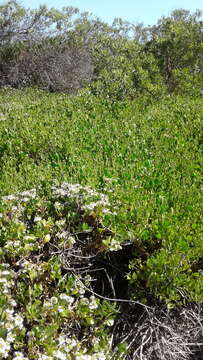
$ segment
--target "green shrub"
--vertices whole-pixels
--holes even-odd
[[[90,262],[94,257],[96,253],[109,248],[101,242],[107,238],[101,220],[103,212],[108,212],[108,200],[106,196],[98,193],[89,187],[83,187],[78,184],[64,183],[60,186],[54,186],[51,193],[43,197],[39,196],[35,189],[4,197],[0,215],[1,241],[1,251],[0,280],[1,294],[0,299],[1,309],[0,358],[16,359],[54,359],[58,358],[71,359],[111,359],[111,353],[109,346],[110,337],[109,332],[115,316],[117,312],[115,306],[106,301],[101,302],[95,295],[91,285],[92,278],[90,275],[92,270]],[[111,241],[108,246],[111,250]]]
[[[30,342],[30,357],[34,359],[38,350],[33,344],[39,342],[38,347],[45,349],[48,342],[38,335],[44,333],[50,344],[50,353],[55,351],[58,345],[56,339],[66,318],[72,321],[73,329],[81,329],[84,342],[80,338],[77,346],[80,353],[97,354],[97,344],[89,345],[86,329],[99,338],[103,330],[104,338],[98,349],[108,355],[110,325],[124,320],[128,306],[138,306],[137,302],[151,308],[146,321],[148,325],[152,308],[167,307],[176,311],[189,304],[201,304],[203,299],[202,278],[202,216],[201,212],[202,180],[202,98],[197,96],[164,96],[155,102],[147,95],[132,101],[114,101],[92,95],[87,89],[75,96],[68,96],[64,94],[50,94],[32,89],[17,91],[9,88],[1,90],[0,114],[0,168],[0,189],[2,197],[36,188],[38,197],[26,201],[26,193],[18,198],[0,203],[1,221],[0,234],[2,263],[11,265],[8,274],[6,267],[2,265],[2,293],[1,299],[2,321],[6,321],[4,309],[12,309],[12,299],[17,302],[16,315],[23,317],[24,328],[19,328],[21,320],[17,317],[17,326],[14,331],[17,338],[14,351],[27,352],[25,326],[27,321],[33,330]],[[79,300],[81,295],[77,280],[84,282],[83,276],[65,276],[61,262],[62,252],[68,253],[68,246],[77,247],[76,235],[80,233],[90,236],[90,240],[97,239],[94,246],[88,247],[88,255],[79,247],[82,256],[93,256],[99,251],[106,256],[96,268],[105,268],[110,280],[104,280],[104,276],[100,274],[97,294],[107,298],[118,298],[125,282],[125,300],[137,303],[128,304],[125,311],[118,304],[112,307],[112,303],[94,295],[98,308],[93,311]],[[53,318],[43,310],[44,302],[64,294],[74,298],[72,313],[61,311],[53,314]],[[67,203],[53,197],[53,183],[56,188],[64,182],[79,185],[79,198]],[[116,356],[119,340],[123,351],[126,336],[122,326],[118,325],[118,333],[111,343],[117,346],[108,356]],[[137,336],[129,356],[121,352],[121,358],[127,360],[140,346]],[[77,269],[77,262],[74,256],[66,262],[65,268]],[[4,325],[1,334],[3,347],[6,352],[6,330]],[[85,189],[95,189],[89,199],[84,197]],[[88,205],[99,200],[103,200],[95,208]],[[6,283],[12,284],[6,288],[12,296],[3,293]],[[70,229],[71,238],[66,237],[67,225]],[[63,299],[54,304],[55,308],[62,305]],[[25,261],[26,272],[19,266]],[[84,295],[88,302],[92,292]],[[84,218],[85,209],[91,212]],[[12,286],[16,276],[18,285]],[[95,320],[95,327],[91,322],[92,316]],[[120,256],[118,261],[114,262],[115,256]],[[167,324],[167,309],[164,313]],[[140,308],[133,308],[136,314]],[[131,325],[136,332],[136,324]],[[132,339],[129,334],[129,347]],[[35,216],[40,222],[34,222]],[[56,319],[56,328],[52,326]],[[102,294],[103,285],[106,292]],[[36,268],[39,264],[40,273]],[[60,222],[65,217],[65,222]]]

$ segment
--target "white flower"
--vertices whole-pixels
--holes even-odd
[[[66,219],[62,219],[55,222],[55,223],[58,227],[62,226],[66,224]]]
[[[84,191],[85,189],[87,193],[89,196],[98,196],[99,194],[94,190],[90,187],[88,186],[83,187]]]
[[[62,306],[58,306],[58,309],[57,309],[59,313],[60,313],[64,312],[64,308]]]
[[[5,201],[9,201],[16,200],[16,196],[14,195],[7,195],[9,196],[4,196],[2,199]]]
[[[65,335],[60,335],[58,339],[59,346],[67,345],[66,344],[68,339],[67,338]]]
[[[62,209],[63,207],[61,203],[57,202],[55,202],[54,205],[55,209],[58,210]]]
[[[70,247],[72,247],[76,242],[74,237],[73,236],[69,236],[67,240],[67,245]]]
[[[41,221],[43,219],[39,216],[35,216],[34,221],[35,223],[36,221],[36,223]]]
[[[98,353],[100,354],[96,355],[95,360],[106,360],[106,355],[103,353]]]
[[[25,201],[26,198],[26,201],[29,201],[29,199],[37,197],[36,196],[36,189],[31,189],[26,191],[25,191],[18,194],[18,195],[24,199],[21,200]]]
[[[85,282],[89,284],[92,280],[91,276],[89,274],[84,277]]]
[[[58,303],[58,301],[57,297],[53,297],[55,296],[51,297],[50,301],[52,305],[54,305]]]
[[[12,321],[13,320],[13,316],[14,310],[12,309],[6,309],[5,312],[7,322],[8,321]]]
[[[21,199],[21,201],[26,203],[27,202],[31,199],[29,197],[25,197]]]
[[[96,309],[98,306],[96,302],[96,300],[94,296],[91,296],[90,299],[89,308],[92,309]]]
[[[32,234],[24,236],[24,239],[27,241],[34,241],[35,240],[35,236]]]
[[[113,251],[117,251],[122,249],[122,247],[118,241],[114,239],[112,239],[110,245],[110,250]]]
[[[5,287],[2,292],[4,295],[8,295],[10,292],[8,286],[7,288]]]
[[[117,215],[117,213],[115,212],[113,212],[105,208],[103,210],[102,208],[102,213],[105,214]]]
[[[4,247],[6,248],[14,246],[13,245],[13,241],[9,240],[8,240],[5,246]]]
[[[13,360],[29,360],[26,356],[25,358],[22,352],[15,352],[15,358],[14,356]]]
[[[109,326],[113,326],[114,322],[114,320],[112,319],[107,319],[105,322],[106,325]]]
[[[8,301],[9,303],[12,307],[16,307],[17,305],[16,301],[14,299],[10,298]]]
[[[68,188],[66,189],[70,191],[69,192],[74,194],[75,193],[79,193],[82,188],[80,184],[75,184],[63,183],[62,186],[64,188]]]
[[[98,337],[94,336],[92,337],[91,338],[91,344],[95,345],[94,346],[99,344],[100,339]]]
[[[67,347],[70,351],[71,350],[78,345],[77,344],[77,343],[75,339],[70,339],[69,337],[66,341]]]
[[[23,318],[18,314],[16,314],[14,318],[14,320],[15,326],[19,328],[19,329],[23,329],[24,325],[23,327]]]
[[[19,240],[17,240],[13,242],[13,247],[16,248],[17,246],[17,249],[20,245],[21,244]]]
[[[80,299],[80,304],[83,305],[89,305],[89,300],[86,298],[84,297]]]
[[[86,291],[84,287],[82,282],[80,281],[76,281],[76,283],[75,283],[77,287],[77,290],[80,295],[83,295],[85,292]]]
[[[69,233],[68,231],[64,231],[63,232],[59,232],[55,235],[59,238],[57,239],[66,239],[68,237]]]
[[[52,308],[53,305],[52,304],[50,301],[45,301],[43,305],[44,308],[48,310]]]
[[[7,336],[6,340],[10,343],[13,343],[15,339],[15,336],[10,330],[7,335]]]
[[[3,338],[0,338],[0,357],[1,355],[5,358],[9,357],[8,356],[8,352],[10,351],[10,344],[6,342]]]
[[[98,205],[98,203],[97,202],[93,202],[87,205],[83,205],[81,208],[84,210],[88,210],[91,211],[95,209]]]
[[[53,359],[52,355],[51,357],[44,354],[38,354],[38,360],[53,360]]]
[[[10,264],[6,263],[2,263],[1,266],[1,267],[8,268],[10,267]]]
[[[80,354],[82,355],[77,355],[75,358],[75,360],[92,360],[92,357],[89,355],[84,355]]]
[[[55,188],[53,192],[55,196],[60,197],[64,197],[68,195],[68,192],[66,190],[59,188],[60,189]]]
[[[13,319],[10,321],[7,320],[6,325],[7,331],[9,331],[9,332],[13,330],[15,326],[14,325]]]
[[[60,294],[59,298],[69,304],[72,304],[74,302],[74,298],[63,293],[61,294]]]
[[[61,350],[58,350],[53,353],[54,357],[56,357],[58,359],[62,360],[66,360],[66,354],[65,353],[60,351]]]
[[[7,279],[3,278],[0,278],[0,283],[5,284],[7,284]]]
[[[4,270],[0,272],[0,275],[5,276],[10,275],[10,271],[6,270]]]

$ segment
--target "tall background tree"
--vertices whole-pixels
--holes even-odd
[[[202,76],[203,52],[203,24],[201,20],[201,13],[198,9],[193,15],[188,10],[180,9],[172,12],[171,16],[160,20],[157,25],[153,26],[150,31],[151,40],[145,44],[146,53],[151,52],[157,60],[158,66],[166,84],[167,84],[169,92],[178,91],[187,91],[192,89],[196,85],[200,84]]]
[[[202,29],[201,12],[197,11],[193,14],[186,10],[176,10],[168,17],[160,19],[156,25],[146,28],[142,23],[136,24],[117,18],[110,26],[87,12],[80,13],[79,9],[71,6],[58,10],[41,6],[37,9],[26,9],[15,1],[11,0],[4,5],[0,6],[0,86],[10,85],[16,87],[35,86],[50,91],[74,92],[85,86],[89,86],[89,90],[95,94],[118,100],[128,97],[135,97],[144,93],[157,99],[164,93],[182,92],[193,93],[200,91],[202,78]]]

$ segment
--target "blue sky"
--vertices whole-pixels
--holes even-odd
[[[35,8],[42,4],[46,4],[50,7],[60,8],[64,6],[74,6],[84,11],[89,11],[93,13],[93,15],[100,17],[104,21],[111,23],[114,18],[117,17],[128,20],[132,22],[142,22],[146,25],[151,24],[149,25],[155,24],[160,17],[164,15],[166,16],[170,14],[171,11],[178,8],[182,8],[193,11],[203,8],[202,0],[132,0],[64,0],[20,0],[20,3],[26,7]],[[0,4],[4,2],[0,0]]]

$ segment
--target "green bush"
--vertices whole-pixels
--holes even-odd
[[[1,232],[0,243],[1,247],[0,284],[1,292],[0,299],[1,309],[0,358],[17,359],[97,359],[111,359],[111,353],[109,346],[110,337],[109,332],[114,319],[117,312],[115,306],[106,301],[101,302],[95,295],[91,285],[92,279],[90,275],[92,270],[90,261],[95,257],[95,253],[108,249],[102,242],[106,237],[101,221],[103,212],[109,212],[107,195],[97,193],[89,187],[83,187],[78,184],[64,183],[60,186],[53,186],[52,191],[48,194],[41,196],[33,189],[16,194],[4,197],[0,215],[0,226]],[[114,246],[109,241],[109,249],[113,250]]]
[[[1,89],[0,118],[0,168],[0,188],[2,201],[0,205],[1,279],[1,325],[1,348],[12,360],[15,352],[21,352],[30,359],[35,359],[40,350],[49,356],[60,349],[58,337],[67,334],[71,357],[77,349],[78,355],[90,359],[119,357],[128,360],[134,356],[142,356],[138,336],[133,342],[130,334],[141,333],[142,326],[137,333],[136,314],[144,309],[146,318],[144,329],[148,328],[147,324],[162,321],[157,315],[158,309],[169,309],[160,312],[167,323],[167,311],[172,315],[190,304],[202,304],[203,299],[201,191],[202,167],[202,98],[197,96],[164,96],[155,102],[146,95],[131,101],[113,101],[92,95],[87,89],[75,96],[68,96],[64,94],[51,94],[32,89],[23,90]],[[106,275],[90,274],[99,281],[99,285],[85,278],[85,273],[77,272],[77,267],[88,267],[87,263],[97,252],[103,256],[102,263],[95,263]],[[77,184],[78,195],[71,200],[67,194],[68,188],[62,187],[66,200],[58,198],[52,191],[64,183]],[[129,319],[132,305],[136,316],[131,328],[123,319]],[[63,253],[71,255],[72,249],[79,251],[64,263]],[[187,351],[189,339],[182,338],[183,326],[179,337]],[[119,302],[108,300],[118,298],[123,288],[126,297]],[[70,301],[70,309],[63,306],[65,300]],[[125,337],[130,350],[125,353]],[[110,332],[113,323],[115,330],[111,338]],[[122,308],[122,300],[130,303]],[[150,354],[151,348],[147,348],[145,354]],[[171,336],[170,330],[166,335],[168,340]],[[23,193],[30,189],[37,189],[35,198],[35,190]],[[190,328],[194,313],[188,323]],[[195,336],[195,343],[202,342]],[[89,291],[95,287],[95,295]],[[95,189],[88,196],[90,188]],[[82,263],[78,264],[77,255]],[[88,260],[81,260],[84,255]],[[128,329],[128,336],[123,329]]]

